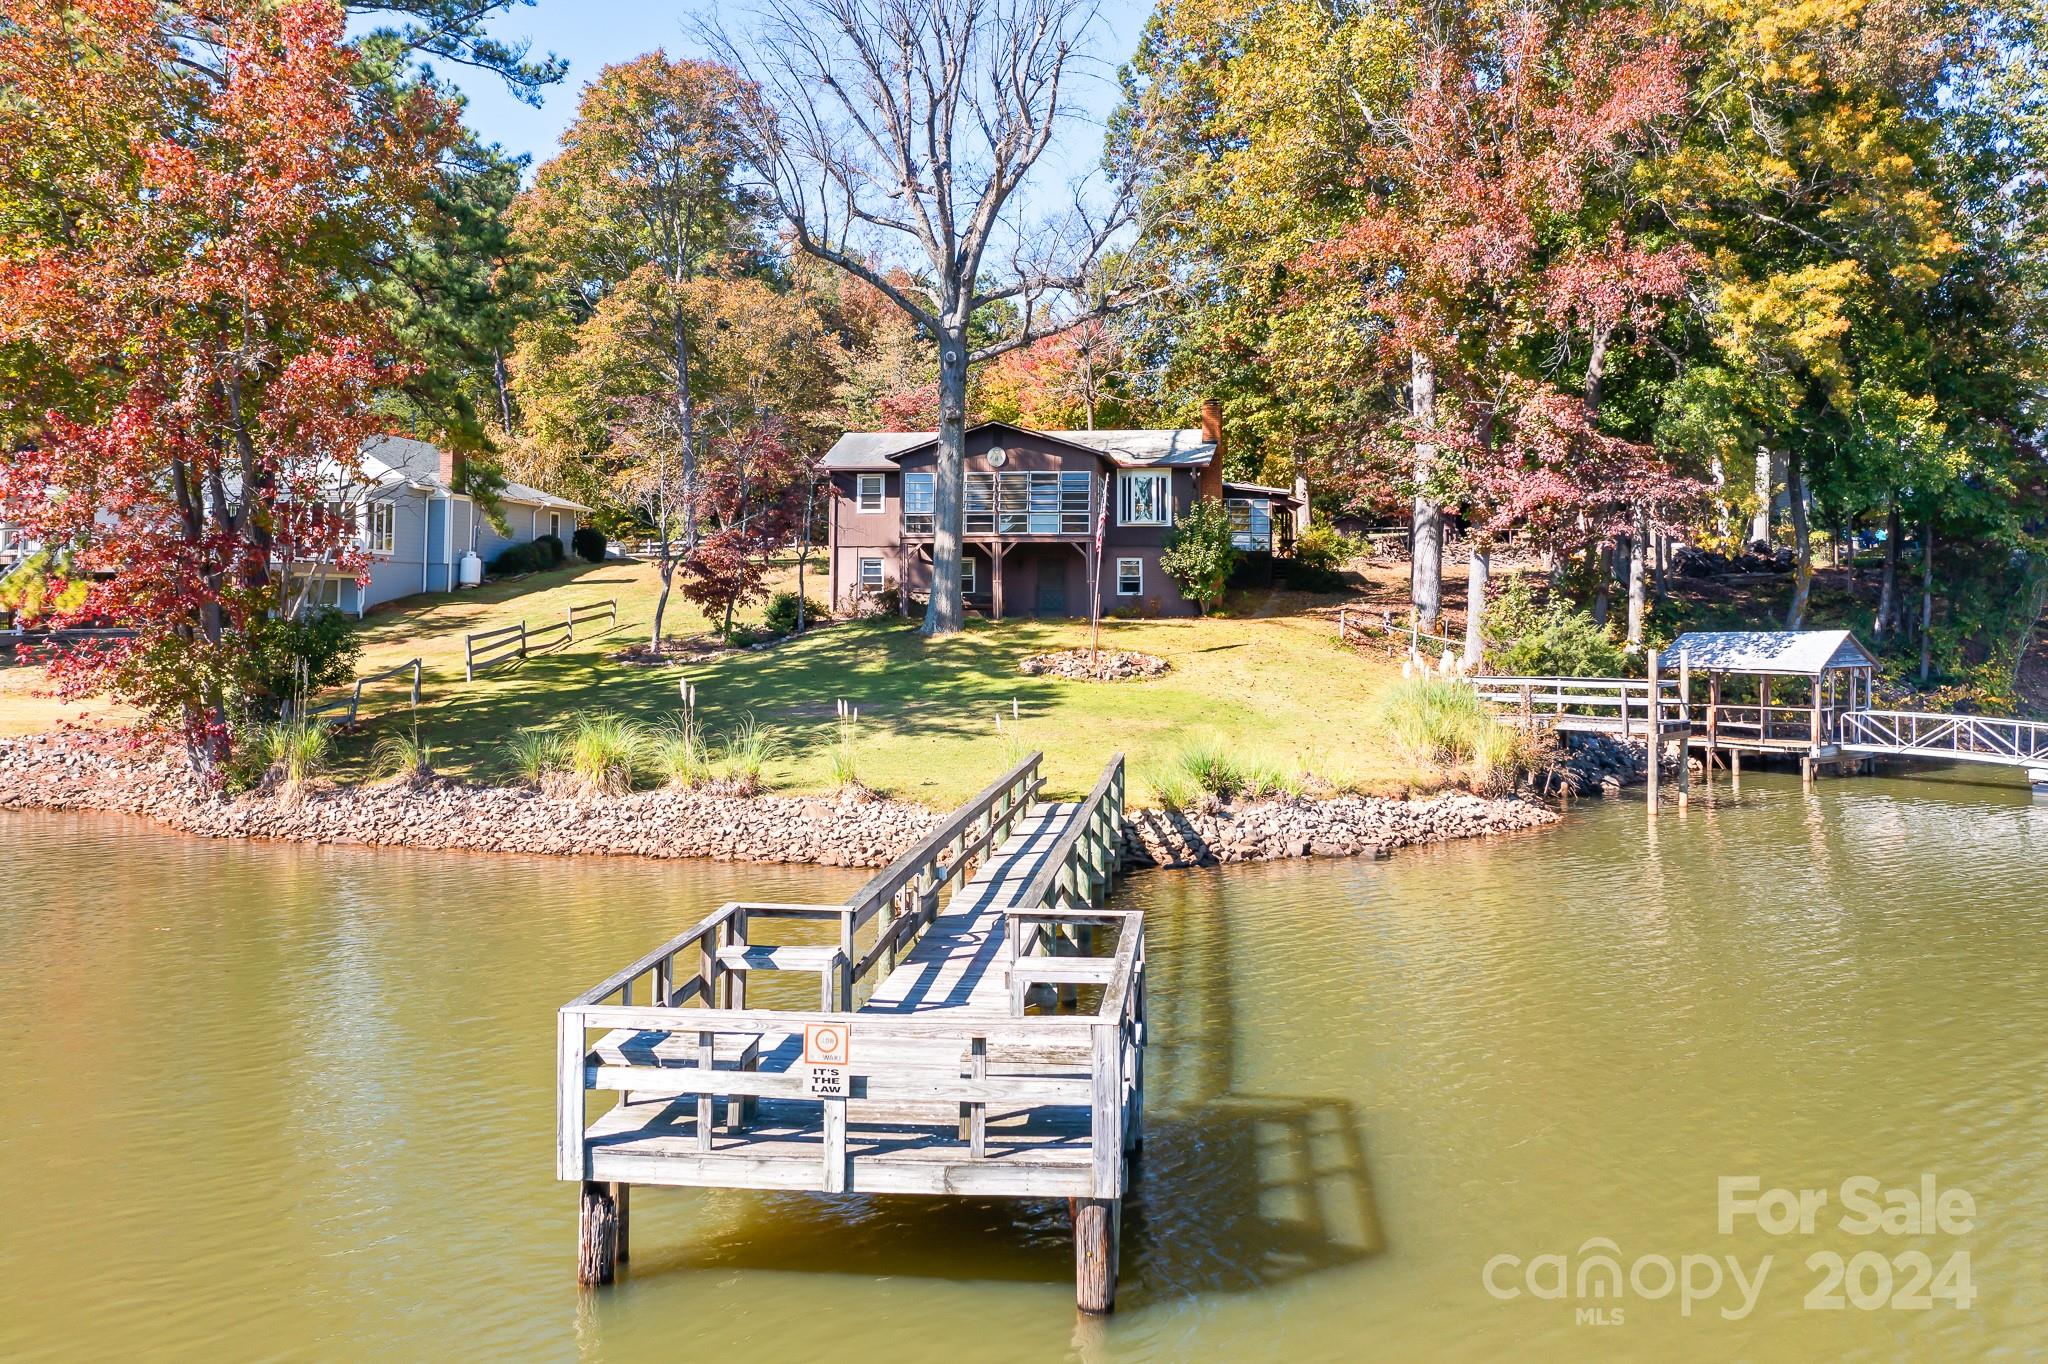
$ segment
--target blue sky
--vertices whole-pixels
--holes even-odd
[[[713,5],[679,0],[540,0],[532,7],[517,7],[497,19],[493,31],[503,39],[530,39],[535,53],[551,51],[570,62],[569,78],[549,91],[541,108],[528,107],[515,100],[496,77],[459,67],[442,68],[440,74],[460,86],[469,99],[467,121],[486,138],[515,153],[527,153],[536,164],[552,155],[561,131],[573,118],[580,89],[603,67],[663,46],[673,53],[702,55],[688,28],[693,15],[710,12]],[[1088,76],[1081,87],[1082,105],[1098,124],[1114,104],[1114,70],[1134,49],[1150,6],[1140,0],[1104,0]],[[1034,180],[1040,184],[1061,182],[1092,167],[1100,151],[1100,135],[1075,124],[1042,163]],[[737,22],[736,6],[726,5],[727,16]]]

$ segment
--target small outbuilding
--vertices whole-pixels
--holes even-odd
[[[1658,657],[1665,675],[1687,678],[1704,673],[1707,677],[1706,742],[1710,750],[1725,746],[1802,752],[1819,757],[1836,742],[1838,713],[1870,708],[1877,660],[1849,630],[1821,631],[1697,631],[1680,635]],[[1725,705],[1722,694],[1725,677],[1754,678],[1758,695],[1755,704]],[[1802,704],[1773,703],[1773,681],[1780,678],[1806,679]]]

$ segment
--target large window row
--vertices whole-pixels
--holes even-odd
[[[1261,498],[1248,499],[1235,498],[1226,500],[1231,521],[1233,545],[1241,551],[1271,552],[1273,545],[1270,499]]]
[[[970,472],[965,475],[964,492],[965,534],[1087,535],[1092,529],[1092,475],[1085,471],[1018,471],[1010,472]],[[922,536],[933,533],[936,476],[930,472],[907,472],[904,476],[904,533]]]

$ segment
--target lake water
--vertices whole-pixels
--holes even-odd
[[[1581,804],[1559,828],[1367,861],[1133,876],[1121,895],[1148,908],[1154,1009],[1147,1145],[1126,1214],[1120,1311],[1104,1323],[1076,1320],[1064,1206],[636,1190],[631,1263],[615,1288],[586,1295],[573,1284],[574,1190],[551,1179],[553,1009],[725,898],[836,898],[861,876],[817,869],[530,859],[211,842],[116,818],[0,815],[0,1033],[9,1045],[0,1073],[0,1357],[717,1359],[721,1360],[1586,1359],[2037,1358],[2048,1345],[2048,806],[2005,784],[1856,779],[1818,785],[1755,777],[1647,830],[1639,801]],[[1973,1214],[1921,1229],[1844,1230],[1843,1180],[1967,1193]],[[1828,1192],[1811,1231],[1769,1235],[1747,1214],[1720,1231],[1717,1180]],[[1605,1250],[1623,1267],[1622,1296],[1579,1295],[1579,1270]],[[1667,1262],[1699,1291],[1661,1296]],[[1755,1285],[1747,1314],[1729,1262]]]

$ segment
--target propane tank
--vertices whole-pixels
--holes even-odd
[[[463,588],[473,588],[480,585],[483,574],[483,563],[473,549],[465,552],[459,563],[459,582]]]

